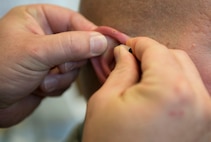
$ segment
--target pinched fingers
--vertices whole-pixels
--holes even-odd
[[[105,97],[105,96],[109,97],[116,96],[121,96],[122,93],[130,87],[136,83],[139,77],[138,73],[138,69],[135,58],[134,57],[131,53],[129,53],[127,47],[123,45],[121,45],[114,48],[114,54],[116,62],[116,66],[115,67],[109,75],[106,81],[100,89],[99,88],[98,94]]]
[[[151,70],[154,72],[158,75],[167,76],[167,75],[171,76],[173,74],[177,74],[180,67],[172,53],[168,50],[168,48],[161,44],[156,41],[149,38],[143,37],[139,37],[137,38],[133,38],[129,40],[128,39],[127,45],[131,47],[133,52],[133,53],[136,57],[141,63],[141,68],[144,74],[146,70]]]
[[[44,70],[48,69],[49,67],[53,67],[62,64],[66,62],[82,61],[92,57],[98,56],[102,54],[107,48],[108,42],[107,44],[107,39],[102,34],[95,32],[86,32],[79,31],[75,32],[69,32],[51,35],[46,36],[42,36],[38,38],[33,39],[35,44],[34,45],[30,45],[29,52],[31,57],[42,64],[46,65],[45,66]]]
[[[193,95],[199,94],[199,90],[206,94],[206,90],[195,67],[191,60],[183,51],[170,49],[152,39],[143,37],[139,37],[128,40],[127,45],[131,47],[133,51],[133,53],[141,63],[142,75],[140,82],[137,86],[139,91],[139,95],[147,94],[148,98],[150,96],[154,98],[160,98],[161,100],[170,104],[173,102],[178,102],[186,100],[187,101],[194,99]]]
[[[184,51],[172,49],[169,49],[163,45],[151,39],[142,37],[139,37],[128,40],[127,44],[131,47],[135,56],[141,61],[142,77],[139,83],[130,89],[126,94],[132,94],[136,96],[141,96],[143,102],[143,98],[149,102],[162,110],[167,110],[167,114],[179,116],[181,114],[188,115],[190,114],[198,117],[198,115],[195,111],[194,107],[200,107],[199,111],[204,115],[203,118],[207,117],[211,114],[209,109],[210,107],[210,97],[204,85],[196,68],[188,55]]]

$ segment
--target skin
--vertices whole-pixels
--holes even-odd
[[[121,46],[115,47],[114,54],[116,61],[116,66],[103,85],[89,100],[83,136],[83,142],[118,142],[116,141],[127,142],[129,141],[138,142],[209,142],[211,138],[209,135],[211,132],[211,102],[210,97],[205,87],[195,66],[187,54],[180,50],[172,50],[157,42],[151,39],[143,37],[129,39],[127,45],[132,47],[133,55]],[[141,64],[137,64],[136,60],[140,60]],[[141,73],[141,79],[139,79]]]
[[[152,0],[135,0],[131,1],[115,0],[109,0],[105,1],[101,0],[82,0],[81,5],[81,13],[87,18],[98,25],[104,25],[112,27],[131,36],[142,36],[137,38],[132,38],[128,40],[127,45],[132,48],[134,57],[126,51],[120,46],[114,48],[114,56],[116,60],[116,66],[100,89],[98,89],[101,85],[90,64],[88,64],[81,74],[81,79],[86,80],[89,73],[89,77],[96,81],[96,87],[90,87],[87,83],[82,84],[83,93],[89,98],[92,93],[95,92],[88,102],[88,107],[85,124],[83,139],[84,142],[96,142],[100,141],[111,142],[121,141],[146,142],[209,142],[211,139],[210,123],[211,105],[210,95],[211,91],[211,69],[209,60],[211,55],[210,50],[211,43],[209,39],[211,31],[210,24],[211,12],[209,8],[211,4],[209,0],[204,1],[188,0],[180,1],[162,0],[158,1]],[[135,61],[137,59],[142,63],[140,64]]]
[[[109,59],[111,60],[106,60],[108,59],[107,56],[111,55],[112,57],[113,53],[113,48],[116,46],[109,46],[112,48],[107,48],[107,49],[105,53],[103,53],[103,55],[96,58],[92,58],[91,61],[93,67],[96,73],[97,74],[98,74],[99,81],[103,84],[106,80],[108,76],[113,68],[115,64],[116,63],[112,64],[113,62],[113,58]],[[126,42],[129,38],[128,36],[112,28],[104,26],[100,26],[94,30],[97,31],[111,38],[115,39],[117,45],[120,44],[126,44]]]
[[[114,49],[114,56],[116,61],[116,65],[103,86],[94,94],[88,103],[88,107],[83,138],[83,141],[93,142],[132,141],[157,142],[158,140],[164,142],[205,142],[209,142],[210,124],[211,117],[209,89],[204,79],[201,80],[200,76],[192,61],[194,57],[180,50],[171,50],[166,47],[164,41],[160,40],[162,44],[149,38],[140,37],[127,40],[127,45],[132,48],[134,54],[131,54],[121,46]],[[67,18],[62,17],[63,20],[57,20],[61,15],[58,16],[53,12],[53,16],[47,14],[51,8],[43,6],[30,6],[27,8],[23,6],[20,10],[15,9],[0,21],[1,33],[1,50],[2,56],[0,56],[1,66],[1,78],[2,85],[0,89],[1,93],[1,126],[7,126],[18,122],[28,115],[40,103],[40,96],[56,95],[58,90],[64,89],[72,81],[68,75],[69,82],[63,86],[59,79],[58,87],[53,86],[53,90],[46,87],[45,78],[54,75],[60,75],[65,72],[61,67],[66,62],[79,62],[91,57],[99,55],[109,46],[105,37],[99,36],[105,41],[105,45],[101,43],[97,52],[90,52],[90,40],[91,32],[80,32],[77,34],[70,32],[71,42],[62,35],[62,39],[58,33],[70,30],[94,30],[95,25],[81,22],[78,18],[69,23],[69,17],[70,11],[68,10]],[[194,39],[196,45],[202,48],[194,48],[197,53],[206,53],[203,47],[207,47],[209,41],[200,42],[204,35],[208,36],[209,31],[208,26],[195,28],[203,31],[203,35],[191,33],[195,24],[187,26],[190,31],[184,38],[190,39],[183,41],[190,42]],[[83,47],[84,50],[79,50],[82,45],[78,44],[76,39],[80,39],[80,43],[86,43]],[[74,26],[73,21],[82,23],[82,29],[78,26]],[[81,51],[77,57],[69,51]],[[199,21],[204,24],[209,21],[206,18]],[[66,23],[58,26],[64,19],[68,19]],[[169,41],[169,47],[177,47]],[[55,12],[63,10],[52,7]],[[197,15],[193,15],[193,20],[197,21]],[[208,92],[202,82],[204,81],[208,90]],[[72,49],[65,52],[60,52],[67,49]],[[72,27],[63,29],[58,27]],[[71,69],[71,76],[75,76]],[[9,24],[15,23],[12,28]],[[200,61],[204,56],[200,58],[195,58]],[[52,32],[56,35],[49,36]],[[190,47],[181,45],[180,48],[185,47]],[[118,82],[121,77],[121,83]],[[83,35],[86,37],[82,40]],[[57,17],[52,19],[50,17]],[[72,23],[73,27],[69,24]],[[192,60],[188,57],[191,56]]]
[[[81,2],[80,11],[84,16],[93,22],[98,25],[104,25],[109,26],[118,30],[132,37],[139,36],[144,36],[152,38],[161,43],[172,49],[181,49],[187,52],[197,67],[208,91],[211,93],[211,64],[207,61],[210,57],[210,50],[209,48],[211,44],[209,39],[211,31],[210,25],[210,21],[211,13],[209,7],[211,5],[211,1],[207,0],[202,2],[195,0],[194,2],[190,0],[185,0],[182,2],[170,0],[162,0],[158,1],[152,0],[135,0],[131,1],[115,0],[116,1],[109,0],[105,1],[101,0],[96,1],[94,0],[82,0]],[[87,80],[91,78],[95,78],[95,87],[91,86],[87,86],[88,83],[83,82],[80,87],[87,98],[97,90],[101,86],[97,80],[98,80],[95,74],[92,69],[91,65],[87,65],[84,69],[81,74],[81,80]],[[88,71],[89,77],[86,74]],[[123,17],[121,18],[115,18],[117,17]],[[109,3],[109,6],[106,4]]]
[[[57,96],[62,94],[71,84],[77,76],[80,67],[83,66],[88,58],[98,56],[104,52],[108,46],[108,42],[105,36],[97,32],[92,32],[93,29],[96,29],[96,26],[79,14],[68,9],[51,5],[30,5],[18,7],[13,9],[0,20],[0,83],[0,127],[8,127],[17,124],[33,112],[33,111],[46,96]]]

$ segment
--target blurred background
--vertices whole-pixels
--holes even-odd
[[[49,98],[45,99],[36,111],[29,117],[21,123],[11,128],[5,129],[0,129],[0,142],[61,142],[71,133],[73,128],[79,123],[83,121],[85,113],[86,104],[84,98],[81,96],[76,88],[76,84],[73,84],[63,95],[62,97],[53,98]],[[19,5],[31,4],[40,3],[47,3],[59,5],[65,7],[78,11],[80,0],[1,0],[0,9],[0,18],[12,8]]]

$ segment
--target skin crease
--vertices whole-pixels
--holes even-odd
[[[195,0],[186,0],[182,1],[164,0],[157,1],[155,0],[135,0],[131,1],[117,0],[97,0],[99,1],[91,0],[82,0],[80,10],[84,16],[98,25],[104,25],[109,26],[129,35],[130,36],[146,36],[154,39],[171,49],[182,49],[188,54],[196,66],[210,95],[211,93],[211,78],[210,74],[211,70],[211,65],[209,61],[211,54],[210,48],[211,42],[209,39],[211,31],[210,23],[211,13],[209,9],[211,5],[211,0],[205,0],[201,1]],[[97,79],[90,64],[80,73],[80,78],[84,81],[89,80],[96,81],[94,85],[84,82],[87,85],[80,84],[83,92],[87,98],[101,86]],[[87,106],[91,108],[89,114],[99,114],[103,113],[102,116],[110,116],[112,121],[113,116],[117,116],[116,112],[120,110],[114,110],[115,106],[109,105],[111,112],[101,112],[103,109],[98,106],[94,106],[98,104],[93,102],[93,100],[98,99],[105,99],[108,97],[102,98],[98,98],[100,93],[98,91],[91,100],[91,103]],[[187,141],[183,139],[184,142],[210,142],[211,139],[209,130],[202,139],[188,140]],[[98,130],[106,130],[101,133],[109,134],[110,129],[100,123],[94,121],[91,124],[96,123],[100,126]],[[122,133],[121,129],[116,128],[115,132],[120,132],[124,137],[128,133]],[[92,127],[89,125],[93,116],[95,115],[88,115],[87,118],[90,121],[87,127]],[[116,120],[116,122],[124,122],[128,117],[122,120]],[[130,129],[133,124],[132,122],[126,126]],[[193,129],[191,127],[183,133],[189,132]],[[169,128],[169,126],[162,125],[161,127]],[[99,108],[99,110],[93,110],[94,107]],[[125,111],[118,113],[121,116]],[[103,121],[103,118],[99,118],[101,115],[96,116]],[[132,112],[135,110],[128,110],[127,112]],[[135,114],[130,114],[127,116],[132,116]],[[95,75],[96,79],[92,79]],[[119,141],[118,137],[115,141]],[[127,124],[130,121],[125,121]],[[206,99],[210,101],[210,98]],[[107,138],[105,141],[109,141]],[[172,141],[173,139],[169,140],[167,141]],[[112,124],[115,126],[116,123]],[[112,122],[107,122],[108,124]],[[84,135],[87,136],[88,133]]]

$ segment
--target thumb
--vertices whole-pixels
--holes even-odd
[[[106,50],[107,46],[107,41],[106,37],[99,33],[98,32],[72,31],[73,32],[68,32],[56,34],[52,35],[42,36],[37,43],[39,43],[38,47],[36,43],[36,51],[36,55],[34,56],[37,60],[46,65],[52,67],[61,64],[65,62],[75,61],[79,61],[96,56],[100,55],[101,54]]]
[[[130,48],[124,45],[120,45],[120,46],[115,47],[114,52],[115,59],[116,61],[116,65],[114,69],[109,76],[105,83],[102,87],[100,91],[104,92],[99,94],[115,95],[119,95],[123,92],[128,88],[133,85],[138,81],[139,77],[139,72],[135,57],[128,51],[129,49]]]

